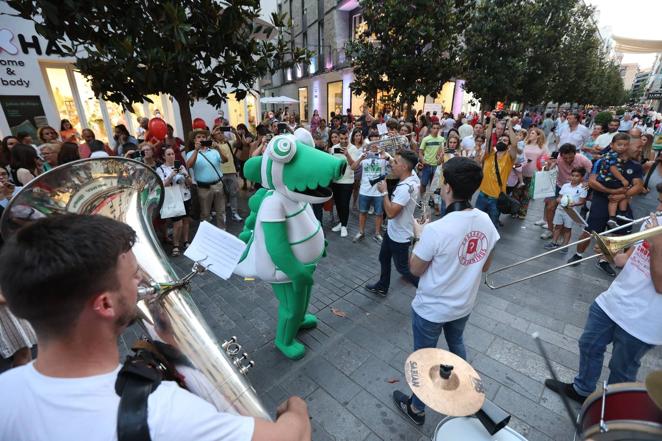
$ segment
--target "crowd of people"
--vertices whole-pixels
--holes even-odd
[[[358,212],[354,243],[363,240],[374,224],[373,239],[380,243],[380,279],[364,287],[378,296],[388,296],[392,264],[417,291],[412,306],[413,350],[434,346],[443,332],[451,352],[466,359],[463,332],[477,297],[482,273],[488,270],[507,214],[513,223],[526,219],[538,172],[554,177],[555,192],[544,199],[543,218],[535,222],[542,227],[543,247],[550,250],[569,244],[573,228],[581,226],[580,238],[615,227],[638,214],[662,209],[662,157],[653,144],[654,134],[660,132],[659,119],[641,109],[631,109],[621,118],[614,117],[603,126],[596,119],[598,110],[554,113],[496,111],[456,115],[432,112],[385,112],[375,117],[365,107],[360,115],[332,113],[329,124],[314,110],[308,126],[317,149],[346,160],[348,167],[332,185],[333,200],[312,206],[316,217],[324,224],[325,211],[332,220],[331,231],[345,239],[352,212]],[[13,375],[10,382],[16,394],[39,375],[87,377],[97,375],[99,389],[117,373],[118,356],[115,341],[127,324],[127,304],[135,303],[138,281],[136,257],[130,252],[136,235],[121,223],[83,215],[75,221],[53,219],[38,222],[5,246],[2,254],[16,265],[12,272],[0,269],[0,281],[13,308],[36,327],[36,337],[29,323],[11,316],[0,295],[0,325],[14,330],[0,347],[3,358],[11,357],[15,366],[31,361],[30,349],[39,339],[41,364]],[[51,127],[39,128],[37,145],[27,134],[4,137],[0,151],[0,207],[5,207],[18,189],[49,169],[82,158],[120,156],[135,159],[154,169],[168,190],[180,197],[185,210],[175,215],[162,209],[154,220],[155,229],[176,258],[188,246],[193,221],[212,221],[223,230],[229,221],[242,222],[238,197],[243,189],[247,195],[259,185],[244,178],[241,167],[250,157],[262,154],[273,136],[290,133],[302,126],[297,115],[286,108],[266,115],[254,128],[242,124],[232,127],[222,117],[210,128],[196,128],[188,133],[185,141],[175,136],[171,125],[162,141],[150,136],[147,120],[141,119],[134,137],[123,124],[116,126],[110,144],[99,141],[89,128],[78,133],[66,119],[58,131]],[[595,389],[606,345],[614,341],[610,381],[634,381],[641,357],[662,340],[661,329],[651,324],[662,310],[659,294],[662,289],[662,240],[658,237],[620,254],[615,262],[624,269],[613,285],[593,303],[580,345],[580,373],[571,385],[548,380],[547,387],[580,402]],[[176,411],[190,416],[190,424],[176,429],[150,415],[149,430],[195,430],[193,422],[209,423],[211,431],[231,432],[240,439],[308,439],[311,433],[305,404],[294,397],[281,409],[276,423],[228,416],[217,420],[215,410],[182,393],[161,387],[149,406],[158,409],[176,397],[183,405]],[[39,306],[40,286],[60,273],[86,272],[84,284],[57,286],[58,296],[70,298],[80,321],[75,324],[54,316],[59,311],[71,318],[53,299]],[[425,404],[416,396],[397,391],[392,395],[397,407],[417,425],[425,422]],[[69,246],[62,269],[41,265],[34,274],[35,261],[60,258],[41,251],[51,238]],[[71,341],[91,347],[100,365],[88,364]],[[646,303],[645,320],[635,319],[627,310],[639,301]],[[578,265],[591,241],[580,243],[568,262]],[[73,248],[81,238],[94,245],[95,258]],[[118,397],[106,386],[102,405],[113,409]],[[608,261],[597,262],[608,275],[617,276]],[[647,227],[656,226],[660,219],[652,215]]]

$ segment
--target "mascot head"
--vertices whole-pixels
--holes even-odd
[[[344,174],[347,165],[346,161],[336,158],[331,155],[314,148],[314,140],[308,131],[300,128],[296,130],[294,134],[279,135],[270,140],[264,155],[253,157],[244,164],[244,176],[249,180],[258,182],[264,187],[280,193],[292,200],[311,203],[322,203],[329,199],[332,195],[330,184]]]

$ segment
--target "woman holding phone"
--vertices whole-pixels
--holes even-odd
[[[172,256],[175,257],[179,256],[181,252],[180,246],[183,240],[183,249],[188,248],[189,238],[189,214],[191,210],[191,193],[188,187],[191,183],[191,179],[184,165],[179,161],[175,159],[175,151],[171,146],[164,150],[163,164],[156,168],[157,173],[162,180],[165,187],[172,187],[178,189],[182,198],[186,212],[184,216],[178,216],[166,219],[172,223],[173,231],[173,243]]]

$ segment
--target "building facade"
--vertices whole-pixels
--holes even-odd
[[[61,119],[68,119],[79,132],[84,128],[91,128],[100,140],[108,141],[112,136],[112,128],[118,124],[124,124],[133,135],[137,128],[137,117],[149,117],[160,116],[173,126],[177,136],[184,137],[186,133],[180,119],[179,104],[170,95],[149,95],[151,102],[135,103],[131,112],[125,111],[119,105],[97,98],[94,94],[89,83],[75,68],[73,58],[66,57],[56,43],[47,41],[36,33],[33,22],[9,15],[0,15],[0,74],[0,135],[5,136],[23,131],[33,134],[33,140],[37,143],[36,130],[42,126],[49,125],[59,130]],[[191,107],[192,118],[203,118],[209,126],[221,115],[229,120],[232,125],[240,123],[254,123],[260,119],[259,97],[249,94],[245,99],[237,101],[233,96],[219,110],[202,100],[197,100]],[[266,24],[277,6],[276,0],[262,0],[261,21]],[[16,13],[4,2],[0,2],[0,13]]]
[[[623,78],[624,89],[627,91],[631,90],[636,76],[639,72],[639,65],[636,63],[624,63],[626,64],[621,64],[619,69],[622,80]]]
[[[318,111],[321,117],[328,120],[331,113],[345,114],[348,108],[355,115],[360,113],[366,97],[351,94],[350,86],[354,79],[351,60],[345,55],[345,44],[359,35],[364,28],[365,24],[358,0],[280,0],[278,7],[280,11],[289,15],[293,22],[292,42],[297,46],[307,48],[315,53],[310,63],[283,70],[260,80],[260,96],[285,96],[298,100],[298,104],[288,106],[290,111],[294,111],[304,123],[308,122],[314,110]],[[418,110],[425,108],[453,112],[456,116],[461,112],[477,110],[480,105],[462,88],[463,80],[457,80],[445,84],[436,98],[428,97],[420,97],[414,108]],[[378,103],[372,111],[376,112],[383,110],[383,106]]]

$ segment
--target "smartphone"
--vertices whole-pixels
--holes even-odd
[[[559,155],[559,151],[555,151],[551,154],[551,158],[553,159],[557,159]]]
[[[212,143],[212,140],[204,140],[202,141],[201,142],[201,146],[210,147],[211,147]]]
[[[181,161],[177,160],[174,161],[174,166],[175,170],[179,170],[181,166]]]
[[[342,154],[342,148],[340,147],[334,147],[333,152],[335,154]]]
[[[218,129],[222,132],[230,132],[232,128],[229,126],[222,126]]]

